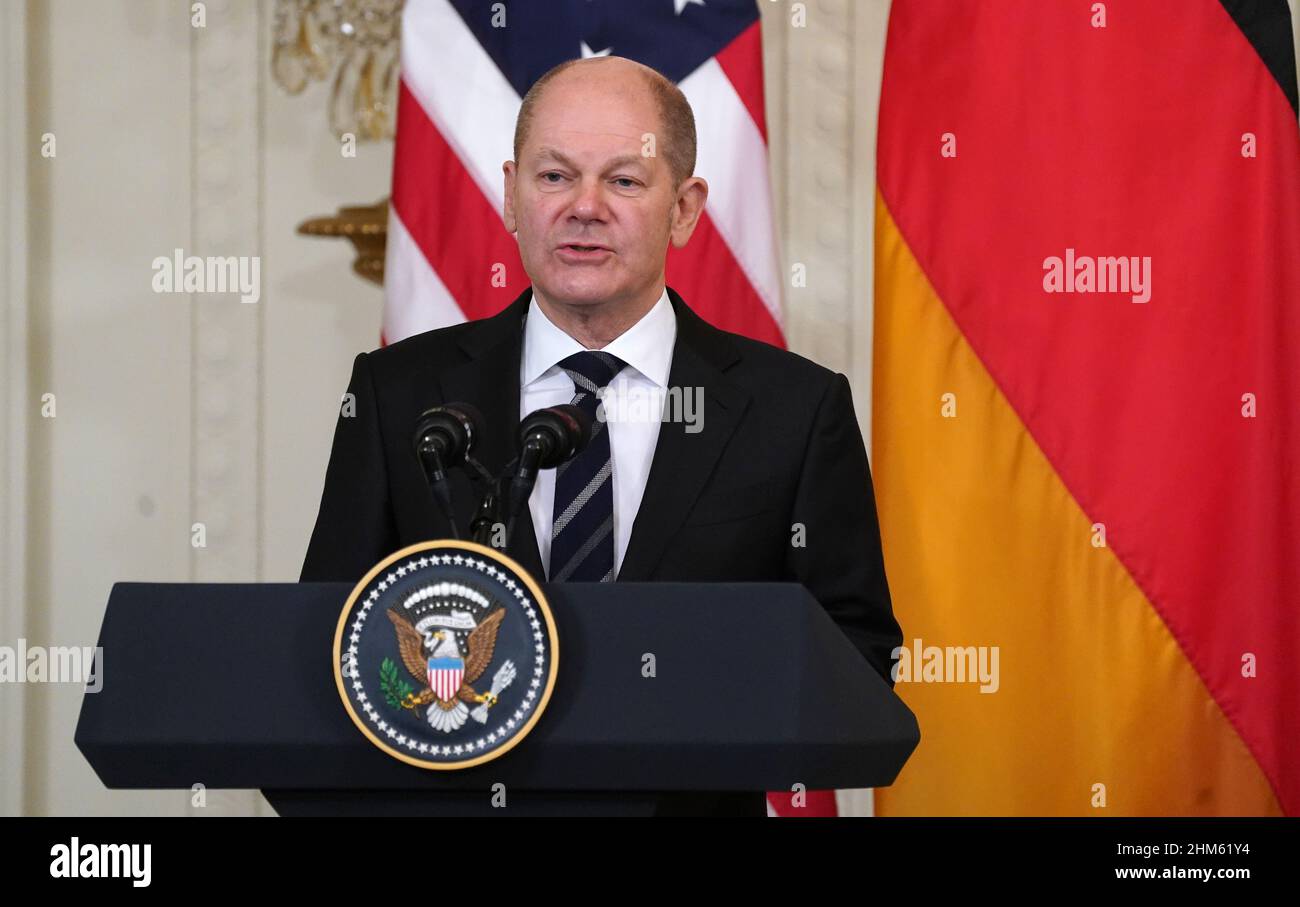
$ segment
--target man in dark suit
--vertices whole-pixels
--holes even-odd
[[[601,421],[587,449],[536,488],[505,552],[535,576],[553,581],[796,581],[804,584],[888,684],[892,650],[903,641],[890,604],[868,464],[846,377],[792,353],[713,328],[663,281],[667,244],[685,245],[704,205],[708,184],[694,175],[695,137],[691,110],[677,88],[653,70],[619,58],[600,58],[559,66],[538,81],[523,100],[512,161],[506,163],[505,227],[518,235],[523,263],[533,285],[495,317],[426,332],[356,358],[348,391],[355,410],[339,418],[320,509],[301,575],[302,581],[358,581],[377,561],[402,546],[451,535],[435,506],[410,441],[418,414],[439,403],[463,400],[480,408],[487,428],[474,453],[495,474],[517,453],[514,435],[521,414],[542,405],[573,401],[592,408],[602,392],[656,390],[697,394],[698,420],[659,421],[650,426]],[[765,814],[762,794],[682,794],[663,798],[658,814]],[[451,474],[453,510],[460,526],[468,525],[477,503],[467,476]],[[645,155],[645,134],[657,136],[657,155]]]

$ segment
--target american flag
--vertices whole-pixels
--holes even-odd
[[[710,185],[706,208],[687,247],[669,250],[666,280],[699,315],[720,328],[782,346],[781,281],[770,192],[759,9],[755,0],[407,0],[403,13],[396,143],[385,274],[386,295],[382,339],[387,344],[427,330],[497,314],[528,285],[514,237],[504,229],[502,162],[511,159],[514,126],[521,99],[533,82],[550,68],[569,59],[614,54],[651,66],[679,85],[694,110],[698,137],[696,173]],[[834,791],[808,791],[806,805],[792,810],[790,793],[768,793],[769,814],[835,815]]]

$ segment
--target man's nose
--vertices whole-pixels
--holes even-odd
[[[598,179],[584,179],[577,185],[577,194],[573,201],[572,215],[583,222],[605,219],[606,207],[602,181]]]

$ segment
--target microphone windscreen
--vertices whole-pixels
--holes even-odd
[[[585,448],[591,436],[591,421],[581,409],[569,403],[537,410],[527,416],[520,424],[519,441],[522,448],[531,442],[539,446],[541,456],[536,468],[546,469],[558,466]]]
[[[570,418],[576,426],[576,431],[573,436],[573,456],[581,452],[588,444],[592,435],[593,422],[590,416],[581,407],[571,404],[561,404],[551,409],[562,412]]]
[[[481,433],[482,418],[473,406],[462,403],[451,403],[429,408],[417,420],[413,440],[415,450],[418,456],[428,447],[437,451],[445,468],[457,465],[463,460]]]

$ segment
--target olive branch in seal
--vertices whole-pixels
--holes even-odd
[[[385,657],[382,661],[380,667],[380,687],[388,704],[393,708],[399,710],[403,709],[403,702],[414,693],[413,687],[402,678],[397,666],[392,659]]]

